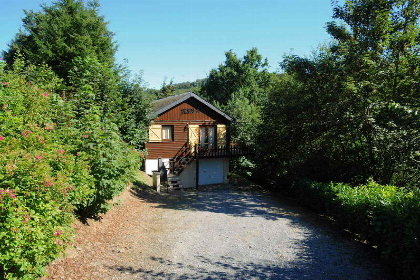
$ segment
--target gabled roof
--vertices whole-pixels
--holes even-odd
[[[171,96],[153,101],[152,104],[153,110],[156,115],[159,115],[169,110],[185,101],[190,98],[193,98],[202,103],[219,114],[226,118],[227,120],[232,121],[232,118],[223,112],[219,109],[192,92],[188,92],[180,94],[172,96]]]

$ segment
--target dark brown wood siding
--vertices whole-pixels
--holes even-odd
[[[188,137],[188,133],[187,124],[206,125],[227,124],[228,122],[225,118],[195,99],[189,99],[168,111],[163,113],[154,120],[153,124],[166,125],[174,125],[174,141],[168,142],[152,142],[146,143],[146,148],[148,152],[147,159],[168,158],[172,158],[187,141]],[[181,113],[181,109],[194,109],[194,113],[190,114],[185,114]]]
[[[226,119],[222,116],[211,109],[204,104],[194,99],[191,98],[173,108],[161,114],[155,121],[167,120],[180,121],[216,121],[219,123],[225,123]],[[184,109],[194,109],[194,113],[190,114],[183,114],[182,111]]]

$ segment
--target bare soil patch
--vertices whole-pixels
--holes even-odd
[[[75,238],[71,246],[68,248],[64,257],[56,260],[49,265],[47,269],[49,276],[42,279],[64,279],[69,280],[74,279],[104,279],[116,272],[108,268],[109,266],[116,265],[120,263],[126,263],[127,259],[136,260],[140,262],[149,261],[146,259],[141,259],[143,255],[147,254],[147,250],[151,250],[158,241],[155,237],[163,234],[164,228],[161,223],[159,217],[163,209],[156,208],[157,203],[149,202],[138,197],[132,194],[131,189],[127,189],[114,201],[121,201],[98,220],[89,219],[85,224],[79,221],[74,224]],[[141,172],[141,178],[146,184],[145,189],[152,184],[150,177]],[[144,191],[145,199],[148,195],[158,196],[152,192]]]

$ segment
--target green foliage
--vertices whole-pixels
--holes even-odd
[[[49,7],[44,4],[42,12],[26,12],[23,31],[16,35],[8,51],[4,55],[8,64],[7,71],[5,62],[0,61],[0,239],[0,279],[35,279],[44,274],[44,266],[64,251],[72,235],[70,226],[76,212],[81,217],[95,216],[106,211],[109,207],[108,201],[120,193],[129,183],[135,170],[140,168],[142,154],[132,147],[141,148],[147,137],[147,129],[149,122],[149,100],[140,79],[131,80],[128,72],[123,68],[117,69],[114,64],[115,44],[103,18],[98,15],[99,2],[93,1],[86,4],[77,0],[59,0]],[[51,65],[50,69],[36,65]]]
[[[158,99],[168,97],[174,95],[175,91],[175,87],[172,78],[171,80],[168,84],[167,82],[167,78],[165,77],[160,90],[158,93]]]
[[[86,110],[90,110],[90,106],[95,105],[99,107],[104,117],[109,118],[115,121],[117,118],[122,99],[121,93],[118,88],[118,84],[119,78],[109,65],[100,63],[97,58],[88,56],[86,57],[76,57],[72,62],[72,68],[68,71],[68,76],[70,88],[69,89],[74,95],[72,98],[79,113],[80,116]]]
[[[71,98],[76,110],[76,118],[81,119],[94,110],[100,115],[100,120],[107,121],[111,121],[117,125],[124,141],[138,148],[142,148],[147,139],[147,133],[150,120],[150,103],[151,99],[146,93],[143,80],[140,75],[131,80],[131,73],[124,68],[114,70],[108,65],[102,64],[95,58],[88,57],[80,58],[78,57],[74,59],[72,68],[69,72],[69,78],[70,90],[73,96]]]
[[[132,78],[131,73],[127,71],[124,71],[119,83],[119,89],[122,95],[122,106],[119,112],[119,120],[118,125],[124,141],[137,148],[138,150],[144,148],[144,144],[148,139],[148,129],[150,124],[152,113],[151,101],[154,100],[154,96],[147,91],[145,83],[142,77],[142,72]]]
[[[2,242],[0,244],[0,268],[1,276],[10,279],[34,279],[43,272],[43,267],[63,250],[71,235],[70,224],[73,217],[72,212],[75,205],[81,205],[93,194],[92,177],[89,173],[87,162],[78,160],[75,156],[66,152],[72,147],[62,142],[53,122],[62,105],[54,91],[61,83],[49,69],[32,66],[25,68],[22,60],[16,60],[14,72],[3,72],[4,63],[0,62],[1,67],[0,78],[0,121],[0,234]]]
[[[174,91],[174,95],[179,94],[186,92],[193,92],[197,94],[199,94],[201,90],[201,88],[205,83],[207,79],[205,78],[203,79],[196,79],[196,80],[192,82],[186,81],[188,82],[174,83],[173,85],[175,89]]]
[[[105,213],[108,209],[108,201],[122,192],[130,182],[135,170],[140,170],[140,154],[135,150],[131,148],[122,140],[117,126],[108,120],[101,122],[99,112],[93,107],[91,111],[80,121],[79,130],[79,140],[76,147],[81,157],[86,159],[90,167],[90,173],[94,179],[95,192],[93,196],[86,206],[81,209],[84,216],[95,215],[98,213]]]
[[[268,62],[266,58],[264,61],[256,48],[251,48],[243,58],[238,58],[236,54],[232,51],[225,52],[226,59],[224,63],[219,65],[218,69],[212,69],[204,85],[201,90],[201,94],[206,98],[213,102],[223,105],[227,104],[234,94],[239,92],[246,93],[245,97],[252,103],[261,104],[261,100],[263,100],[267,90],[270,86],[271,78],[272,74],[268,73]]]
[[[4,52],[3,56],[10,67],[13,63],[16,53],[20,52],[33,64],[48,64],[54,71],[59,76],[67,81],[67,75],[72,66],[73,60],[77,57],[96,57],[100,63],[104,63],[110,65],[114,65],[114,56],[116,49],[116,45],[113,41],[113,33],[109,31],[103,17],[98,14],[99,10],[99,5],[98,1],[90,1],[86,4],[80,0],[58,0],[52,6],[42,5],[42,11],[36,12],[32,11],[25,11],[26,16],[23,20],[23,25],[22,29],[15,37],[9,46],[8,51]]]
[[[232,98],[224,108],[235,121],[232,123],[231,127],[232,141],[239,143],[244,143],[250,145],[255,144],[255,135],[257,135],[258,129],[261,124],[261,107],[252,102],[246,97],[248,93],[243,93],[242,91],[233,95]]]
[[[235,94],[224,108],[225,112],[229,112],[229,114],[234,120],[230,126],[231,140],[234,143],[242,143],[251,146],[255,146],[257,145],[255,136],[259,134],[259,128],[261,124],[261,107],[253,103],[251,103],[244,93],[240,92]],[[249,176],[253,173],[255,166],[254,160],[250,157],[245,157],[243,156],[239,158],[231,161],[232,165],[231,168],[233,172],[244,175]]]
[[[243,143],[250,145],[255,145],[255,141],[259,132],[259,127],[261,124],[261,110],[265,102],[269,90],[276,75],[268,72],[268,63],[267,59],[263,59],[256,48],[251,48],[243,58],[239,58],[232,50],[225,53],[226,59],[217,69],[212,69],[208,77],[201,88],[200,94],[215,105],[219,107],[234,119],[230,128],[232,142]],[[233,162],[233,169],[240,174],[250,174],[254,166],[253,159],[249,158],[241,158]]]
[[[362,239],[366,240],[373,246],[377,247],[383,259],[396,269],[401,279],[418,279],[420,275],[420,266],[418,262],[420,255],[420,245],[419,241],[420,235],[420,191],[416,189],[410,191],[393,186],[384,186],[371,181],[364,185],[353,187],[345,184],[333,183],[321,183],[310,181],[300,180],[293,187],[293,193],[301,202],[311,208],[334,217],[337,222],[347,229],[360,235]]]
[[[270,186],[277,189],[284,188],[306,205],[334,217],[339,224],[360,236],[378,249],[384,259],[395,267],[402,279],[419,279],[420,238],[420,196],[419,185],[420,173],[419,96],[419,30],[418,23],[420,7],[419,1],[351,0],[340,6],[334,2],[334,16],[342,23],[328,22],[327,29],[334,40],[328,45],[322,47],[310,57],[286,56],[282,64],[284,72],[270,91],[266,103],[261,111],[262,121],[258,138],[255,177],[261,180],[257,171],[262,171]],[[345,182],[349,184],[327,183],[332,181]],[[310,178],[305,182],[298,178]]]
[[[269,100],[263,111],[263,124],[260,136],[262,146],[260,152],[261,166],[272,165],[279,161],[280,170],[270,170],[274,181],[280,176],[289,175],[300,177],[306,177],[325,182],[332,180],[361,184],[372,178],[382,184],[392,184],[401,187],[417,187],[420,176],[419,164],[420,137],[418,133],[420,121],[417,113],[420,93],[417,84],[420,67],[418,54],[419,38],[419,29],[417,25],[420,7],[419,1],[345,1],[344,6],[334,5],[334,16],[342,21],[341,25],[333,22],[328,24],[327,29],[334,40],[330,45],[321,48],[309,58],[287,56],[281,65],[285,71],[278,84],[270,93]]]
[[[26,66],[22,59],[17,59],[12,70],[4,71],[5,63],[0,61],[0,237],[0,274],[3,279],[35,279],[44,273],[44,268],[48,263],[64,251],[72,236],[70,225],[73,220],[75,211],[82,215],[94,215],[105,212],[108,207],[107,202],[121,192],[129,182],[133,174],[140,166],[141,158],[140,154],[123,141],[117,125],[103,115],[101,109],[96,104],[96,96],[92,85],[85,81],[79,80],[80,91],[75,85],[73,89],[79,99],[66,100],[57,94],[62,87],[61,81],[51,70],[44,67]]]
[[[23,23],[23,29],[16,35],[9,47],[9,51],[2,54],[10,68],[14,62],[16,56],[23,55],[30,64],[50,66],[55,73],[64,80],[65,85],[60,85],[63,90],[63,98],[70,99],[74,104],[77,119],[82,118],[92,105],[99,107],[102,122],[106,119],[116,124],[123,135],[123,139],[138,148],[142,148],[146,138],[147,127],[149,120],[147,108],[150,100],[146,98],[145,90],[127,77],[128,73],[123,67],[115,64],[114,55],[117,47],[113,39],[114,33],[109,31],[103,16],[99,16],[99,2],[95,0],[86,2],[79,0],[59,0],[48,6],[44,4],[41,12],[27,11]]]
[[[267,59],[263,59],[256,48],[251,48],[243,58],[239,58],[232,50],[225,53],[226,59],[217,69],[212,69],[199,94],[229,114],[234,120],[231,126],[231,138],[234,142],[243,143],[250,145],[254,145],[259,131],[258,128],[261,123],[261,110],[266,100],[268,92],[277,76],[268,72],[268,63]],[[235,168],[239,173],[241,169],[246,169],[249,171],[254,164],[252,159],[248,158],[244,158],[235,162]]]

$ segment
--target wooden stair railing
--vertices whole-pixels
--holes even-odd
[[[181,174],[184,169],[192,162],[193,162],[195,158],[189,142],[186,142],[177,153],[170,161],[170,171],[177,176]]]

